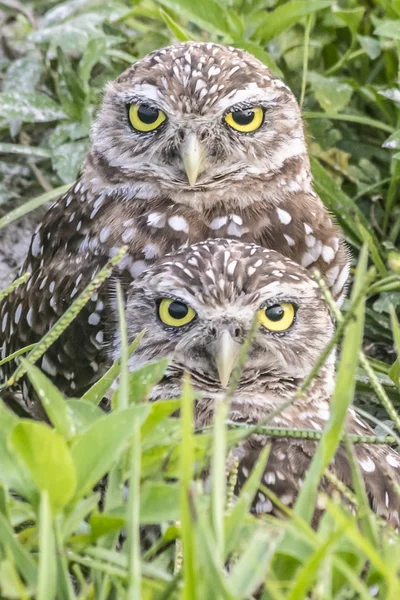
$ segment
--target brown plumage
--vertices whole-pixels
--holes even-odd
[[[129,365],[132,370],[150,361],[167,356],[172,358],[165,377],[152,393],[151,400],[179,397],[183,372],[188,373],[196,391],[204,396],[196,402],[195,419],[197,427],[211,424],[215,405],[225,394],[225,388],[241,343],[248,336],[256,313],[260,324],[253,339],[245,366],[230,405],[229,417],[231,421],[252,424],[262,423],[274,411],[293,396],[297,388],[302,384],[331,337],[334,329],[331,315],[316,284],[304,268],[273,251],[231,240],[209,240],[180,251],[159,261],[131,285],[127,300],[126,316],[130,341],[146,328],[146,334],[138,349],[130,358]],[[236,493],[240,490],[265,444],[272,443],[263,481],[288,507],[293,505],[316,448],[316,442],[298,439],[272,439],[258,433],[238,445],[232,453],[239,461]],[[394,484],[400,485],[400,455],[388,446],[356,444],[354,448],[369,499],[374,510],[395,527],[399,526],[400,499]],[[330,400],[334,385],[334,351],[304,395],[268,422],[268,427],[295,428],[322,431],[329,418]],[[329,468],[344,484],[352,488],[352,475],[345,447],[341,444]],[[368,436],[374,432],[351,408],[347,414],[346,433]],[[276,513],[271,501],[259,491],[252,507],[255,513]],[[324,477],[320,488],[331,494],[333,485]],[[114,341],[113,357],[120,355],[118,334]],[[321,508],[316,508],[314,523],[318,522]]]
[[[127,244],[130,250],[118,269],[125,279],[135,278],[155,260],[181,247],[209,238],[228,237],[274,249],[310,269],[317,268],[322,272],[334,296],[341,299],[348,274],[348,260],[341,233],[313,189],[300,112],[292,91],[265,66],[245,51],[219,45],[187,42],[154,52],[132,66],[108,86],[92,132],[92,146],[86,158],[80,180],[50,208],[33,238],[23,271],[32,271],[32,279],[10,296],[0,308],[0,332],[3,357],[28,344],[38,341],[121,245]],[[106,324],[109,288],[107,283],[61,338],[56,341],[39,364],[65,393],[78,396],[101,374],[107,362],[103,346],[109,335]],[[16,365],[5,367],[6,375]]]

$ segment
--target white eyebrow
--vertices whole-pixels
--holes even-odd
[[[135,86],[132,91],[133,92],[142,95],[147,99],[155,101],[159,101],[161,97],[160,96],[160,92],[158,87],[154,85],[143,83]]]
[[[216,102],[215,106],[223,110],[245,101],[247,102],[254,101],[260,101],[269,102],[278,98],[279,94],[277,91],[269,88],[261,88],[255,83],[253,82],[246,85],[245,89],[240,89],[232,92],[217,102]]]

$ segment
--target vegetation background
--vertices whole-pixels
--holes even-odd
[[[180,401],[146,405],[147,386],[161,378],[166,361],[128,376],[124,360],[82,399],[65,401],[29,360],[23,367],[46,398],[50,426],[19,419],[0,406],[0,597],[51,599],[166,598],[233,599],[252,598],[262,582],[264,600],[399,598],[400,543],[398,537],[383,529],[367,509],[360,477],[355,469],[356,497],[351,497],[360,512],[361,525],[334,499],[325,499],[328,511],[317,533],[310,528],[308,508],[314,506],[317,482],[339,443],[347,405],[354,400],[375,417],[374,426],[379,437],[388,433],[398,445],[400,393],[400,331],[396,315],[400,310],[400,203],[398,191],[400,175],[400,91],[399,86],[400,0],[288,0],[107,0],[0,0],[0,175],[0,244],[13,267],[11,240],[24,236],[46,205],[75,181],[89,142],[90,127],[105,83],[147,52],[178,40],[210,40],[245,48],[267,64],[292,88],[302,107],[317,192],[342,226],[357,269],[355,295],[344,307],[357,318],[345,322],[337,389],[333,400],[331,425],[324,434],[320,446],[324,461],[314,463],[298,504],[288,520],[257,520],[249,514],[250,498],[257,488],[265,455],[235,507],[229,500],[234,472],[225,487],[225,447],[250,432],[226,430],[221,415],[213,430],[194,436],[190,409],[193,399],[188,385],[183,395],[181,419],[168,418]],[[119,371],[122,383],[111,414],[104,415],[96,404]],[[208,495],[195,480],[204,458],[212,456],[213,494]],[[138,534],[143,525],[159,525],[162,536],[143,555]],[[99,493],[91,489],[107,473],[109,482],[101,513],[97,508]],[[127,505],[121,488],[128,479],[130,492]],[[127,541],[119,548],[121,530]],[[229,556],[230,569],[223,568]]]

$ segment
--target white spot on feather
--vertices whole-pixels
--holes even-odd
[[[107,240],[110,234],[111,233],[109,228],[107,227],[103,227],[100,232],[99,235],[99,239],[101,243],[105,243]]]
[[[88,319],[88,323],[91,325],[95,326],[99,324],[100,320],[100,316],[98,313],[94,312],[93,314],[92,312]]]
[[[217,230],[227,224],[228,218],[227,216],[220,216],[222,217],[217,217],[212,220],[209,227],[214,230]]]
[[[290,236],[286,234],[283,234],[284,237],[289,246],[294,246],[295,244],[295,240]]]
[[[398,468],[400,463],[399,464],[399,460],[391,454],[389,454],[386,456],[386,460],[389,465],[395,468]]]
[[[189,228],[188,223],[184,217],[178,215],[174,215],[176,216],[173,216],[168,219],[168,223],[172,229],[176,230],[177,231],[183,231],[188,234]]]
[[[56,376],[57,374],[57,369],[55,366],[45,354],[41,362],[41,367],[43,371],[52,376]]]
[[[289,224],[292,220],[292,218],[290,214],[285,210],[278,208],[276,208],[279,220],[282,224]]]
[[[324,245],[322,248],[322,257],[325,262],[329,264],[334,259],[335,253],[333,249],[329,246]]]
[[[363,459],[359,460],[359,463],[362,469],[366,472],[370,473],[375,471],[375,464],[371,458],[369,457],[365,458],[367,459]]]

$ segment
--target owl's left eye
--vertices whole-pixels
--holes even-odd
[[[129,106],[129,119],[130,123],[134,129],[140,132],[150,132],[158,128],[166,119],[166,115],[160,110],[145,104],[134,103]]]
[[[260,107],[254,107],[242,110],[235,110],[229,113],[225,116],[225,120],[230,127],[240,132],[247,133],[252,132],[258,129],[262,126],[264,119],[264,110]]]
[[[281,332],[290,328],[294,321],[295,317],[295,308],[293,304],[289,303],[279,303],[281,304],[276,304],[263,308],[258,311],[258,320],[264,327],[270,331],[277,332]]]
[[[196,316],[196,312],[189,306],[185,303],[173,299],[163,298],[159,304],[158,313],[160,320],[166,325],[173,327],[181,327],[193,321]]]

